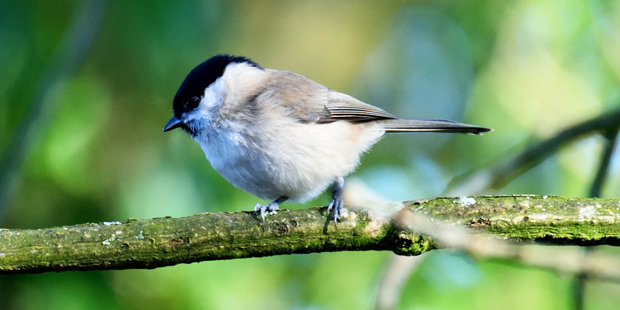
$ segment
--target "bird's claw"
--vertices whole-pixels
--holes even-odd
[[[266,205],[263,205],[259,203],[256,204],[254,208],[254,212],[256,213],[260,213],[262,220],[265,221],[265,217],[267,212],[275,212],[280,209],[279,208],[279,204],[274,202],[273,202]]]
[[[328,213],[333,209],[333,213],[334,215],[333,219],[335,224],[337,224],[337,221],[340,214],[341,216],[344,206],[344,202],[342,198],[340,197],[333,197],[329,204],[327,209]]]
[[[333,209],[334,217],[334,222],[336,226],[339,215],[342,215],[344,207],[343,191],[344,185],[344,178],[338,178],[334,184],[333,189],[333,195],[327,209],[328,213]]]

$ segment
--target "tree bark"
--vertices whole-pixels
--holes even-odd
[[[392,220],[398,214],[387,210],[418,212],[442,223],[467,227],[475,231],[484,231],[500,238],[508,238],[520,242],[544,241],[553,244],[596,245],[618,245],[620,240],[620,199],[595,199],[516,195],[449,198],[438,198],[379,206],[367,211],[352,207],[340,218],[336,227],[323,206],[299,210],[280,210],[277,214],[269,215],[265,222],[251,212],[206,213],[180,218],[159,218],[144,220],[131,219],[124,222],[91,223],[35,230],[7,229],[0,230],[0,274],[33,273],[54,271],[153,268],[193,262],[278,255],[339,251],[389,250],[401,255],[417,255],[438,248],[432,237],[419,234]]]

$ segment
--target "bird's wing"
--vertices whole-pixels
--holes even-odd
[[[278,109],[277,115],[285,115],[304,123],[329,123],[337,121],[360,122],[375,122],[381,126],[388,132],[445,132],[478,134],[489,131],[492,129],[446,120],[411,120],[399,118],[381,109],[362,102],[348,95],[331,90],[326,87],[300,75],[291,72],[280,70],[272,70],[268,80],[267,86],[261,93],[257,95],[254,104],[269,104],[262,107],[263,111]]]
[[[273,70],[269,81],[269,85],[264,92],[263,95],[270,97],[270,102],[275,102],[285,110],[289,116],[307,123],[328,123],[340,120],[354,122],[361,122],[390,119],[397,119],[397,117],[381,109],[362,102],[350,96],[330,89],[309,79],[295,73],[281,70]]]
[[[381,109],[358,100],[348,95],[331,90],[328,90],[327,98],[327,103],[325,104],[325,108],[329,113],[329,119],[332,120],[360,121],[371,121],[389,119],[397,119],[397,117]]]

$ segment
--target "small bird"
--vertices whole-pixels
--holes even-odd
[[[276,211],[284,201],[303,202],[317,196],[329,186],[333,184],[333,195],[328,207],[329,213],[332,209],[335,223],[343,209],[343,194],[344,178],[356,168],[362,155],[387,132],[439,132],[481,134],[492,129],[445,120],[417,120],[403,119],[342,93],[330,89],[303,76],[289,71],[265,68],[245,57],[222,54],[212,57],[194,68],[183,81],[174,98],[173,105],[174,115],[163,128],[164,133],[179,127],[187,132],[200,145],[212,167],[227,180],[235,186],[264,199],[273,200],[267,205],[256,203],[254,211],[260,214],[264,222],[266,212]]]

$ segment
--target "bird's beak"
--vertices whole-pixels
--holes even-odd
[[[182,123],[182,121],[174,116],[166,123],[166,124],[163,129],[163,132],[165,132],[178,128]]]

